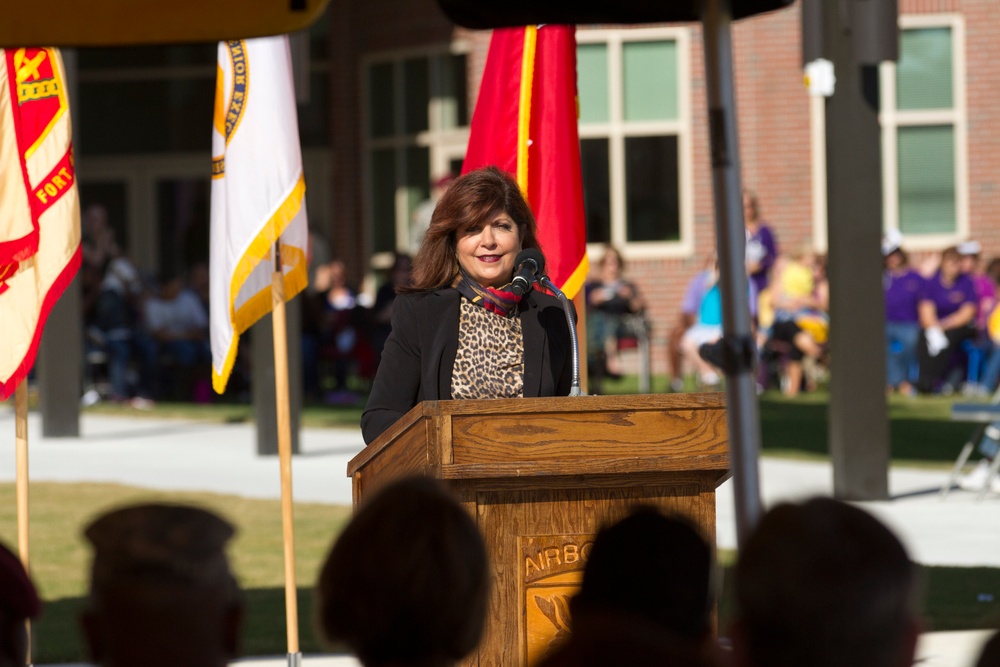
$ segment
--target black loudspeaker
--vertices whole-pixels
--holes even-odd
[[[453,23],[472,29],[486,29],[502,27],[543,24],[632,24],[701,21],[703,0],[502,0],[495,2],[480,0],[438,0],[440,7]],[[738,19],[790,6],[795,0],[731,0],[732,19]]]
[[[830,7],[823,4],[831,0],[802,0],[803,65],[821,57],[831,59],[831,46],[825,42],[830,38],[823,25],[839,17],[839,24],[850,36],[852,58],[855,63],[861,65],[876,65],[883,61],[898,61],[899,52],[898,0],[841,0],[834,9],[839,15],[831,17]]]

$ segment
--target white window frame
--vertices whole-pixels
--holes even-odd
[[[469,127],[445,128],[441,126],[440,100],[432,96],[429,103],[428,130],[416,133],[404,133],[405,121],[401,102],[405,95],[401,64],[405,61],[416,58],[429,59],[452,55],[464,55],[467,59],[467,69],[471,63],[469,44],[462,40],[451,44],[417,49],[386,51],[362,57],[360,79],[361,84],[363,177],[365,203],[364,210],[365,226],[369,234],[373,233],[374,225],[372,206],[374,191],[371,177],[372,155],[375,150],[393,149],[397,177],[405,171],[405,148],[426,147],[429,152],[429,171],[431,180],[446,172],[452,159],[465,154],[469,138]],[[371,67],[392,62],[394,95],[397,103],[394,113],[394,130],[391,136],[372,138],[371,117],[369,75]],[[395,190],[395,242],[397,251],[408,252],[410,223],[407,207],[407,192],[398,181]],[[374,268],[388,268],[393,260],[391,252],[372,253],[371,263]],[[431,91],[441,90],[440,71],[432,66],[429,70]],[[473,109],[469,106],[469,123]]]
[[[969,213],[965,31],[964,17],[958,13],[937,14],[904,15],[899,18],[900,30],[924,28],[950,28],[952,37],[952,59],[953,105],[951,109],[896,110],[896,63],[884,62],[880,68],[881,107],[879,118],[881,127],[883,186],[883,206],[884,226],[886,230],[899,228],[898,187],[897,128],[911,126],[950,125],[954,128],[956,229],[951,233],[906,235],[906,247],[912,250],[937,250],[957,243],[969,236]]]
[[[681,27],[658,27],[635,29],[578,29],[576,36],[579,44],[603,43],[608,46],[609,110],[609,123],[579,124],[580,139],[605,138],[609,139],[611,219],[611,243],[622,250],[629,259],[641,259],[691,256],[694,252],[694,221],[693,136],[691,118],[691,86],[690,29]],[[625,164],[624,146],[626,137],[643,136],[661,136],[665,134],[677,135],[678,140],[679,162],[679,195],[680,237],[679,241],[655,241],[627,242]],[[629,122],[623,121],[622,45],[628,41],[676,41],[678,58],[678,116],[677,120]],[[588,252],[594,257],[602,252],[602,244],[588,244]]]

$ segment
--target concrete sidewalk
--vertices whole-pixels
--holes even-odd
[[[33,481],[74,481],[113,482],[161,490],[201,490],[259,498],[279,498],[280,486],[277,457],[256,456],[254,425],[83,415],[81,439],[42,439],[38,414],[29,417],[30,476]],[[860,503],[899,533],[916,561],[931,565],[987,565],[1000,568],[1000,495],[990,494],[980,503],[972,493],[955,489],[943,502],[938,493],[948,471],[895,467],[890,474],[891,501]],[[351,484],[345,473],[348,461],[364,447],[359,429],[302,429],[300,440],[302,453],[292,460],[295,501],[340,504],[351,504]],[[760,463],[761,486],[765,507],[782,500],[832,494],[832,473],[829,463],[764,457]],[[717,496],[717,537],[719,548],[733,549],[736,545],[732,481],[720,485]],[[0,481],[14,480],[14,434],[13,411],[0,404]]]
[[[29,460],[31,481],[114,482],[151,489],[205,491],[259,498],[279,498],[280,484],[277,457],[256,456],[254,427],[250,424],[225,424],[156,419],[149,417],[112,417],[86,414],[82,419],[82,438],[76,439],[41,438],[40,417],[34,413],[29,418]],[[980,503],[972,493],[956,490],[943,502],[938,493],[948,471],[896,467],[890,472],[890,501],[859,503],[896,530],[916,561],[927,565],[1000,566],[1000,495],[990,494]],[[351,503],[351,484],[345,473],[348,461],[364,447],[359,429],[303,429],[300,436],[301,453],[292,460],[295,501],[340,504]],[[832,494],[832,471],[828,463],[764,457],[760,463],[761,486],[765,507],[780,501]],[[979,632],[925,634],[921,647],[922,664],[944,667],[967,667],[986,636]],[[717,498],[717,539],[719,548],[732,549],[736,547],[732,481],[719,487]],[[0,404],[0,481],[14,481],[14,419],[11,405]],[[309,667],[354,667],[357,662],[337,655],[306,658]],[[239,662],[267,667],[288,664],[284,655],[276,659]],[[983,591],[989,595],[1000,595],[1000,591]]]

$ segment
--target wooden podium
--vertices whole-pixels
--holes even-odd
[[[355,505],[383,483],[411,474],[423,474],[443,480],[474,517],[483,534],[492,563],[494,582],[484,641],[464,664],[503,667],[531,665],[568,631],[566,602],[578,587],[594,535],[604,523],[621,519],[635,504],[649,504],[690,517],[713,545],[715,540],[715,488],[728,476],[729,458],[724,394],[683,394],[569,397],[470,401],[429,401],[418,405],[348,463]]]

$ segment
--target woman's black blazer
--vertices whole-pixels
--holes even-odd
[[[379,367],[361,422],[364,441],[370,443],[422,400],[451,400],[452,373],[458,346],[459,312],[460,293],[451,287],[429,292],[399,295],[393,303],[392,330],[385,344]],[[572,382],[571,342],[567,321],[559,299],[531,290],[519,304],[524,344],[524,397],[568,396]]]

